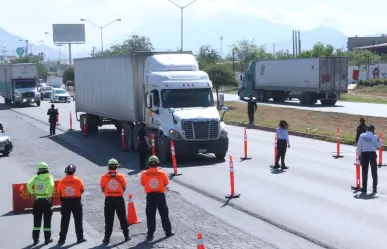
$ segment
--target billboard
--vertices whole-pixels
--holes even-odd
[[[84,44],[85,42],[85,25],[83,24],[53,24],[53,40],[54,44],[66,44],[70,43],[75,44]]]

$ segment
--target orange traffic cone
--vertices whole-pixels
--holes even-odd
[[[203,241],[202,234],[200,233],[198,233],[197,238],[197,249],[205,249],[204,243]]]
[[[137,215],[136,209],[133,202],[131,193],[130,195],[129,193],[128,208],[128,218],[127,220],[129,225],[141,223]]]

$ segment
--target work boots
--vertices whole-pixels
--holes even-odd
[[[40,231],[38,230],[33,230],[32,232],[32,236],[34,243],[34,245],[37,245],[39,242]]]
[[[45,245],[49,244],[50,243],[54,241],[51,239],[51,232],[45,231],[44,234],[45,241]]]

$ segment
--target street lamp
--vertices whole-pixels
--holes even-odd
[[[43,43],[45,41],[41,40],[30,44],[31,51],[31,55],[33,52],[32,47],[37,44],[39,43]]]
[[[103,48],[103,28],[104,28],[115,22],[117,22],[121,21],[121,19],[117,19],[110,22],[103,26],[100,26],[86,19],[82,19],[84,18],[80,19],[81,21],[88,22],[93,25],[99,28],[100,28],[101,42],[101,48],[102,52],[104,51]]]
[[[29,40],[25,40],[19,39],[19,41],[25,41],[26,45],[25,50],[25,56],[28,56]]]
[[[186,5],[184,6],[180,6],[171,0],[167,0],[169,1],[176,6],[181,9],[181,49],[179,50],[183,51],[183,10],[195,2],[197,1],[195,0],[194,0]]]
[[[58,61],[60,65],[61,57],[61,47],[63,47],[63,44],[55,44],[58,48]],[[54,35],[48,32],[45,32],[46,36],[47,35],[53,36]]]

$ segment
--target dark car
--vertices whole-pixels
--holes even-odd
[[[43,86],[40,90],[41,96],[41,100],[43,100],[45,98],[51,98],[51,94],[53,89],[53,87],[49,86]]]
[[[0,153],[4,155],[2,156],[7,156],[11,153],[13,149],[13,145],[11,137],[5,133],[3,132],[5,131],[0,131]]]

